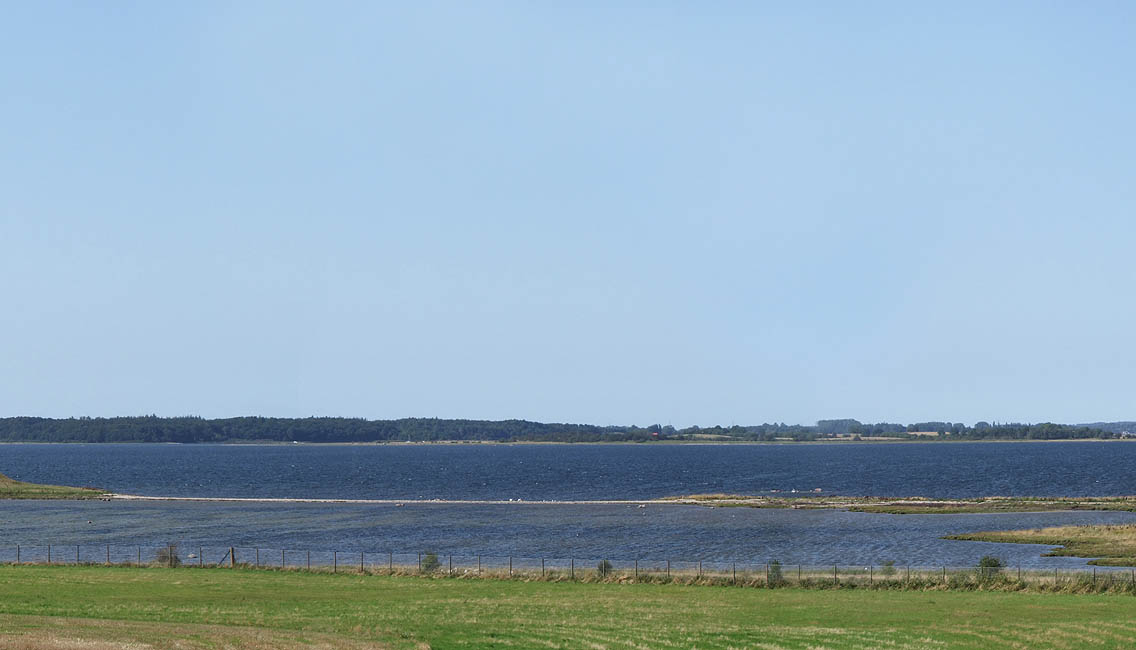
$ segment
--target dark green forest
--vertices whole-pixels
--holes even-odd
[[[0,418],[0,442],[125,442],[204,443],[259,441],[327,443],[332,442],[447,441],[550,442],[644,442],[660,440],[810,441],[843,438],[881,438],[933,440],[1042,440],[1128,437],[1128,429],[1114,425],[1126,423],[1098,423],[1094,425],[995,423],[979,422],[972,426],[952,422],[888,423],[865,424],[853,419],[821,420],[814,426],[776,423],[747,426],[677,428],[655,424],[648,426],[604,426],[580,424],[543,423],[520,420],[495,421],[424,418],[385,420],[322,417],[300,418],[239,417],[219,419],[143,416],[133,417],[51,419],[34,417]]]

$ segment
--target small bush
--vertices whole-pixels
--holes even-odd
[[[421,569],[423,573],[431,573],[437,571],[441,566],[441,564],[436,553],[431,551],[425,553],[421,562]]]
[[[162,566],[176,567],[181,565],[177,544],[160,547],[155,556],[155,562]]]
[[[777,560],[772,560],[768,566],[768,581],[770,586],[782,585],[786,582],[783,575],[781,563]]]
[[[603,559],[597,566],[597,574],[601,577],[605,577],[611,573],[613,568],[612,564],[606,559]]]
[[[977,567],[980,578],[984,580],[992,579],[1000,575],[1005,567],[1005,562],[997,557],[988,555],[982,557],[979,561]]]

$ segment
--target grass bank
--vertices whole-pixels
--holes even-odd
[[[104,492],[98,489],[36,484],[14,480],[0,473],[0,499],[97,499],[103,497]]]
[[[1136,496],[1100,497],[1009,497],[997,496],[968,499],[933,499],[922,497],[899,498],[822,496],[814,494],[805,493],[789,496],[754,496],[730,494],[698,494],[663,498],[662,502],[719,507],[742,507],[808,509],[845,509],[850,511],[895,514],[944,514],[1094,510],[1108,510],[1136,512]]]
[[[1108,566],[1136,566],[1136,525],[1086,525],[1082,526],[1067,526],[1008,531],[989,531],[950,536],[946,539],[1052,545],[1060,547],[1042,554],[1046,556],[1066,556],[1094,558],[1089,564]]]
[[[80,566],[4,566],[0,568],[0,647],[111,650],[144,641],[149,648],[501,648],[505,647],[592,648],[810,648],[1016,648],[1077,647],[1122,648],[1136,646],[1136,623],[1132,623],[1133,596],[947,591],[753,589],[675,585],[484,580],[191,568],[170,569]]]

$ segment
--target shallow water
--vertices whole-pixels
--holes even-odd
[[[981,556],[993,552],[1014,566],[1067,568],[1085,565],[1085,559],[1039,557],[1046,547],[941,540],[944,535],[974,531],[1095,523],[1136,523],[1136,514],[1115,512],[1014,513],[939,515],[893,515],[824,510],[786,510],[684,506],[547,505],[407,505],[403,507],[366,505],[92,502],[40,502],[0,501],[0,561],[13,559],[15,545],[158,546],[175,542],[184,548],[233,546],[344,552],[411,553],[426,550],[459,556],[513,556],[517,557],[705,560],[816,565],[879,565],[890,559],[902,565],[973,566]]]

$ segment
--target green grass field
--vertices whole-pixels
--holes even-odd
[[[374,576],[274,571],[28,565],[0,567],[0,647],[27,650],[53,649],[88,650],[243,648],[765,648],[1136,648],[1136,598],[1128,594],[1088,595],[999,592],[764,589],[653,584],[612,584]]]

